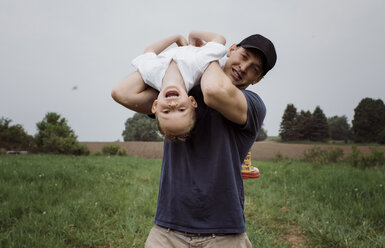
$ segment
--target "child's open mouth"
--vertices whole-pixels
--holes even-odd
[[[179,97],[179,95],[178,91],[174,90],[169,90],[171,91],[167,91],[165,97],[168,98],[175,98]]]

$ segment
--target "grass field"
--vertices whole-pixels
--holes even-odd
[[[81,157],[46,155],[4,156],[0,157],[0,247],[143,247],[148,233],[152,225],[155,212],[161,160],[140,158],[128,156],[118,157],[95,156]],[[376,168],[364,170],[355,168],[343,163],[319,166],[297,161],[265,162],[252,162],[261,172],[261,178],[245,180],[245,212],[249,237],[254,247],[385,247],[385,168]]]

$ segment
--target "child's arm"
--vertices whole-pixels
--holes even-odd
[[[189,37],[189,44],[196,46],[201,46],[203,45],[202,40],[206,42],[215,42],[225,45],[226,41],[226,40],[222,35],[210,32],[194,30],[195,31],[190,32]]]
[[[143,80],[139,72],[134,72],[123,79],[119,84],[115,86],[111,93],[112,98],[117,102],[126,107],[134,111],[144,114],[152,114],[151,109],[153,102],[158,96],[158,92],[154,89],[146,85]]]
[[[145,49],[145,53],[148,52],[152,52],[156,54],[158,54],[160,53],[168,47],[175,42],[178,46],[183,46],[188,45],[187,40],[181,35],[174,35],[159,41],[151,45]]]

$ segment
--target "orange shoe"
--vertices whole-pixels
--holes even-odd
[[[242,162],[241,171],[242,177],[243,179],[254,178],[258,178],[260,175],[259,169],[251,165],[251,155],[250,151],[249,151],[243,163]]]
[[[260,177],[260,173],[258,168],[251,166],[249,167],[242,167],[242,172],[241,170],[242,176],[243,179],[254,178],[258,178]]]

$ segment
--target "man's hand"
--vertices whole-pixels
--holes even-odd
[[[188,45],[188,41],[186,40],[184,36],[180,35],[179,34],[178,40],[176,42],[177,45],[180,46],[186,46]]]
[[[192,40],[191,39],[190,44],[197,47],[201,47],[205,45],[205,42],[202,40],[198,38],[196,38]]]

